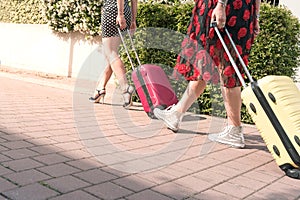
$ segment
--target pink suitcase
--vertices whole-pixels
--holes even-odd
[[[171,105],[178,103],[178,99],[169,81],[168,77],[160,66],[149,64],[143,64],[142,66],[136,51],[131,37],[129,31],[128,32],[129,38],[139,65],[139,67],[135,68],[132,61],[120,30],[119,29],[119,33],[133,70],[132,75],[132,80],[135,86],[138,95],[143,106],[144,110],[150,118],[155,118],[153,112],[154,108],[164,109]]]
[[[149,117],[154,118],[153,109],[157,107],[164,109],[171,105],[175,104],[179,101],[171,85],[167,76],[161,67],[156,65],[146,64],[140,66],[133,71],[132,75],[132,79],[136,88],[138,95],[143,106],[144,110],[148,115]]]

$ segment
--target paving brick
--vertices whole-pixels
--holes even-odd
[[[57,191],[58,191],[61,193],[66,193],[77,190],[77,189],[84,188],[88,186],[90,186],[90,184],[84,181],[72,176],[68,175],[68,176],[61,177],[48,180],[44,182],[46,184]]]
[[[192,176],[200,180],[206,181],[207,182],[211,184],[216,184],[221,183],[225,181],[228,181],[228,176],[220,174],[221,173],[217,173],[214,171],[208,169],[206,170],[205,170],[198,172],[194,174],[192,174]]]
[[[96,197],[91,195],[86,192],[80,190],[79,192],[78,190],[76,191],[64,194],[61,195],[53,198],[49,198],[52,200],[71,200],[69,199],[76,200],[96,200],[100,199]]]
[[[73,175],[79,178],[88,182],[92,184],[96,184],[105,182],[113,180],[117,178],[117,176],[111,174],[101,169],[95,169],[87,171],[86,171],[79,173]]]
[[[4,177],[13,182],[18,184],[19,185],[23,186],[28,184],[32,184],[36,182],[37,182],[51,178],[51,177],[34,169],[30,169],[32,170],[21,171],[23,172],[12,173],[4,175]]]
[[[258,181],[248,177],[244,176],[239,176],[234,178],[230,180],[229,179],[229,183],[232,183],[236,185],[240,185],[244,187],[248,188],[252,190],[258,190],[266,186],[266,183],[264,182]]]
[[[39,185],[41,184],[36,183],[36,184],[29,185],[11,190],[2,193],[10,199],[25,200],[36,200],[47,199],[54,196],[58,195],[58,193],[53,190],[50,189],[45,186]]]
[[[206,190],[210,188],[215,184],[202,180],[191,175],[172,181],[175,183],[184,186],[184,187],[189,189],[193,191],[195,192],[193,193],[198,193]]]
[[[141,191],[151,187],[155,185],[155,183],[148,181],[147,180],[135,175],[131,175],[131,176],[122,177],[112,181],[114,183],[119,185],[123,187],[131,190],[135,192]]]
[[[80,170],[75,168],[71,166],[69,166],[63,163],[59,163],[57,164],[56,164],[39,168],[37,169],[40,171],[49,175],[53,177],[58,177],[67,175],[79,172]]]
[[[35,168],[43,166],[43,164],[34,160],[30,158],[23,158],[25,159],[14,160],[6,162],[3,162],[3,164],[4,166],[9,168],[15,171],[21,171]]]
[[[67,150],[78,150],[84,148],[84,146],[79,142],[66,142],[62,143],[54,144],[56,146],[62,149]]]
[[[264,173],[263,171],[256,169],[253,170],[248,172],[242,175],[244,176],[244,177],[255,180],[266,183],[270,184],[271,183],[278,179],[278,178],[272,175]]]
[[[144,190],[146,191],[141,191],[143,192],[136,193],[130,196],[126,197],[126,199],[131,200],[138,200],[142,199],[153,200],[170,200],[173,198],[168,197],[154,191],[150,190]]]
[[[254,189],[250,189],[245,187],[238,184],[228,183],[230,182],[226,182],[224,183],[223,183],[214,187],[213,189],[222,193],[227,194],[231,196],[233,196],[237,198],[241,198],[241,199],[246,197],[251,194],[255,192],[255,190]]]
[[[229,161],[235,159],[236,159],[246,154],[245,153],[242,149],[228,148],[230,149],[225,149],[223,150],[210,153],[209,157],[213,159],[219,160],[223,162]],[[226,154],[226,156],[223,155]]]
[[[0,146],[0,151],[3,152],[1,151],[5,151],[10,150],[8,148],[1,145]]]
[[[195,198],[203,200],[220,200],[218,199],[227,200],[237,200],[242,198],[237,198],[227,194],[222,193],[218,191],[211,189],[209,190],[207,190],[201,193],[194,196]]]
[[[47,131],[48,129],[47,127],[43,126],[25,126],[27,127],[23,127],[24,131],[26,132],[30,132],[32,134],[39,132]]]
[[[10,158],[17,159],[25,158],[30,157],[37,155],[39,154],[35,152],[28,149],[13,149],[15,150],[11,150],[2,152],[2,154],[3,154],[10,157]]]
[[[18,149],[31,147],[33,146],[32,144],[25,141],[13,141],[9,142],[6,142],[2,144],[4,146],[10,149]]]
[[[177,162],[171,165],[170,168],[179,171],[184,171],[186,174],[195,173],[193,172],[198,171],[205,168],[206,167],[201,160],[198,160],[198,162],[194,160],[188,159],[189,160],[180,161],[182,162]]]
[[[264,190],[272,190],[275,194],[282,195],[283,195],[291,199],[295,197],[300,197],[300,184],[296,185],[298,186],[294,186],[284,183],[286,182],[279,182],[277,181],[272,184],[267,186]]]
[[[7,168],[2,166],[1,164],[0,166],[0,176],[11,173],[13,173],[13,171]]]
[[[262,196],[259,194],[255,193],[254,195],[251,195],[243,199],[248,200],[269,200],[272,198],[268,199],[268,197],[265,197],[263,194]]]
[[[82,158],[84,159],[75,160],[68,162],[66,162],[67,164],[75,167],[85,171],[87,170],[94,169],[99,167],[103,167],[105,165],[101,163],[97,160],[92,158]]]
[[[97,185],[84,189],[86,191],[100,198],[105,199],[116,199],[127,196],[133,193],[133,192],[129,190],[115,184],[109,182],[105,182],[107,183],[104,183]],[[145,199],[147,199],[146,197]]]
[[[24,133],[17,133],[13,134],[6,134],[0,137],[6,140],[6,142],[9,141],[9,142],[16,141],[20,141],[25,140],[31,137],[28,137],[30,136],[24,135]]]
[[[55,153],[54,154],[50,154],[39,156],[35,156],[34,159],[47,165],[50,165],[63,162],[69,161],[70,159],[63,156],[59,154]]]
[[[179,169],[175,167],[171,167],[167,166],[158,170],[160,171],[159,172],[167,174],[165,175],[169,175],[169,176],[173,178],[171,179],[177,179],[181,177],[185,176],[191,172],[190,170],[177,170]],[[195,168],[196,170],[196,167]]]
[[[264,188],[264,189],[258,191],[254,194],[244,199],[252,199],[251,197],[253,196],[257,198],[257,199],[268,200],[292,200],[299,199],[299,196],[297,199],[296,197],[291,195],[286,192],[282,192],[278,191],[278,192],[276,191]]]
[[[41,137],[37,138],[32,138],[25,140],[28,142],[35,145],[35,146],[39,146],[53,144],[57,143],[58,142],[54,140],[47,137]]]
[[[281,178],[277,181],[279,183],[288,185],[292,187],[292,188],[295,187],[299,187],[300,190],[299,179],[294,179],[287,176],[285,176]]]
[[[50,145],[46,144],[48,145],[35,146],[31,148],[30,149],[34,151],[39,153],[40,154],[49,154],[53,153],[62,152],[63,150],[63,149],[56,147],[52,144],[48,144]]]
[[[47,130],[41,130],[43,131],[29,132],[28,131],[23,134],[26,135],[29,137],[31,138],[29,139],[34,139],[38,140],[39,139],[48,138],[52,136],[52,135],[51,131]],[[26,141],[27,141],[31,142],[27,139]]]
[[[241,171],[238,169],[232,168],[222,164],[220,165],[218,165],[210,168],[210,170],[218,174],[219,174],[230,177],[234,177],[243,173],[243,171]]]
[[[0,154],[0,162],[3,163],[3,162],[12,160],[12,158],[10,158],[7,156]],[[1,150],[0,149],[0,151],[1,151]]]
[[[74,137],[77,135],[73,134],[69,134],[71,135],[58,136],[52,137],[50,138],[54,141],[56,141],[56,143],[73,142],[81,140],[77,137]]]
[[[284,173],[275,162],[276,161],[271,161],[273,162],[266,163],[266,164],[259,167],[256,169],[266,174],[268,174],[273,176],[279,178],[284,176]]]
[[[3,192],[13,189],[18,187],[17,185],[11,182],[8,182],[10,181],[4,179],[0,177],[0,186],[1,184],[0,190],[0,194]]]
[[[207,133],[211,132],[211,124],[216,122],[209,116],[197,116],[188,114],[184,117],[181,130],[176,134],[169,130],[159,121],[149,119],[140,106],[130,110],[123,109],[120,103],[113,104],[112,97],[108,94],[111,101],[105,105],[91,104],[87,101],[90,94],[84,93],[72,93],[73,85],[57,79],[43,79],[43,84],[21,80],[16,73],[13,78],[4,77],[0,71],[1,80],[0,89],[0,112],[5,114],[0,115],[0,189],[8,188],[5,193],[0,192],[0,199],[32,199],[32,193],[39,199],[118,199],[190,199],[256,199],[299,199],[299,181],[286,177],[276,164],[255,127],[246,125],[244,129],[247,146],[243,149],[235,149],[208,141]],[[139,154],[159,151],[163,148],[167,149],[164,154],[148,157],[129,163],[118,163],[112,166],[95,157],[93,152],[86,147],[98,147],[103,145],[103,137],[120,150]],[[142,173],[130,174],[127,167],[134,169],[147,169],[155,167],[154,171],[149,171]],[[123,161],[114,159],[109,148],[105,153],[110,163]],[[166,148],[175,137],[181,138],[174,147]],[[171,158],[172,162],[157,168],[158,164]],[[115,87],[112,83],[107,91],[114,91]],[[17,98],[21,89],[23,93],[22,98]],[[140,133],[146,137],[140,138]],[[51,87],[46,86],[49,82]],[[67,90],[63,87],[72,88]],[[103,134],[99,136],[100,130]],[[76,102],[78,98],[81,102]]]
[[[170,182],[151,188],[151,190],[155,191],[161,194],[163,194],[171,198],[176,199],[185,199],[189,197],[195,193],[196,192],[192,190],[185,187],[181,185],[179,185],[173,182]]]
[[[137,176],[138,176],[152,182],[156,184],[160,184],[168,182],[174,179],[176,177],[173,175],[169,174],[162,171],[154,171],[150,172],[141,174],[137,174]]]
[[[72,150],[66,151],[62,154],[66,157],[68,157],[72,159],[80,159],[89,158],[94,155],[92,155],[92,154],[83,149],[78,149],[76,150]]]
[[[238,170],[242,173],[244,172],[248,172],[250,170],[255,169],[255,166],[253,169],[253,165],[249,165],[242,163],[241,163],[236,160],[232,160],[234,161],[230,161],[222,164],[224,165],[222,166],[227,166],[233,169],[237,169]]]

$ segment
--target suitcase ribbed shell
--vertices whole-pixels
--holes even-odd
[[[299,90],[291,78],[284,76],[267,76],[257,81],[259,86],[284,130],[298,153],[300,156],[300,92]],[[273,157],[278,165],[280,166],[284,164],[290,164],[299,169],[299,166],[293,162],[274,128],[257,99],[251,87],[249,86],[242,91],[242,96],[243,102],[246,106],[254,122]],[[250,107],[250,104],[253,104],[256,110],[256,114]]]

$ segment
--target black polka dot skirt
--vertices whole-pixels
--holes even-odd
[[[116,27],[116,20],[118,12],[117,5],[117,0],[105,0],[104,3],[102,12],[101,23],[102,37],[110,37],[119,36],[119,33]],[[131,22],[131,10],[128,1],[129,0],[125,0],[124,3],[124,14],[126,21],[127,25],[126,29],[122,30],[123,31],[129,28],[130,28]]]

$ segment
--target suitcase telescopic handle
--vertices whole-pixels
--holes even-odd
[[[133,71],[135,69],[131,56],[130,56],[128,48],[126,44],[123,36],[121,32],[120,26],[117,23],[117,29],[118,31],[122,42],[127,55],[131,65]],[[128,28],[127,31],[127,32],[129,36],[131,46],[132,46],[134,52],[138,62],[139,66],[141,66],[141,63],[139,57],[135,48],[135,46],[132,39],[131,34]]]
[[[221,42],[224,49],[228,56],[230,61],[233,66],[244,88],[245,86],[246,88],[246,84],[235,62],[231,54],[228,49],[227,45],[226,45],[222,36],[217,26],[217,24],[216,22],[212,22],[211,26],[214,27],[215,30]],[[254,81],[246,65],[237,49],[235,44],[231,36],[226,27],[224,27],[224,29],[230,41],[230,42],[234,49],[243,68],[246,74],[250,81],[250,83],[253,83]]]

